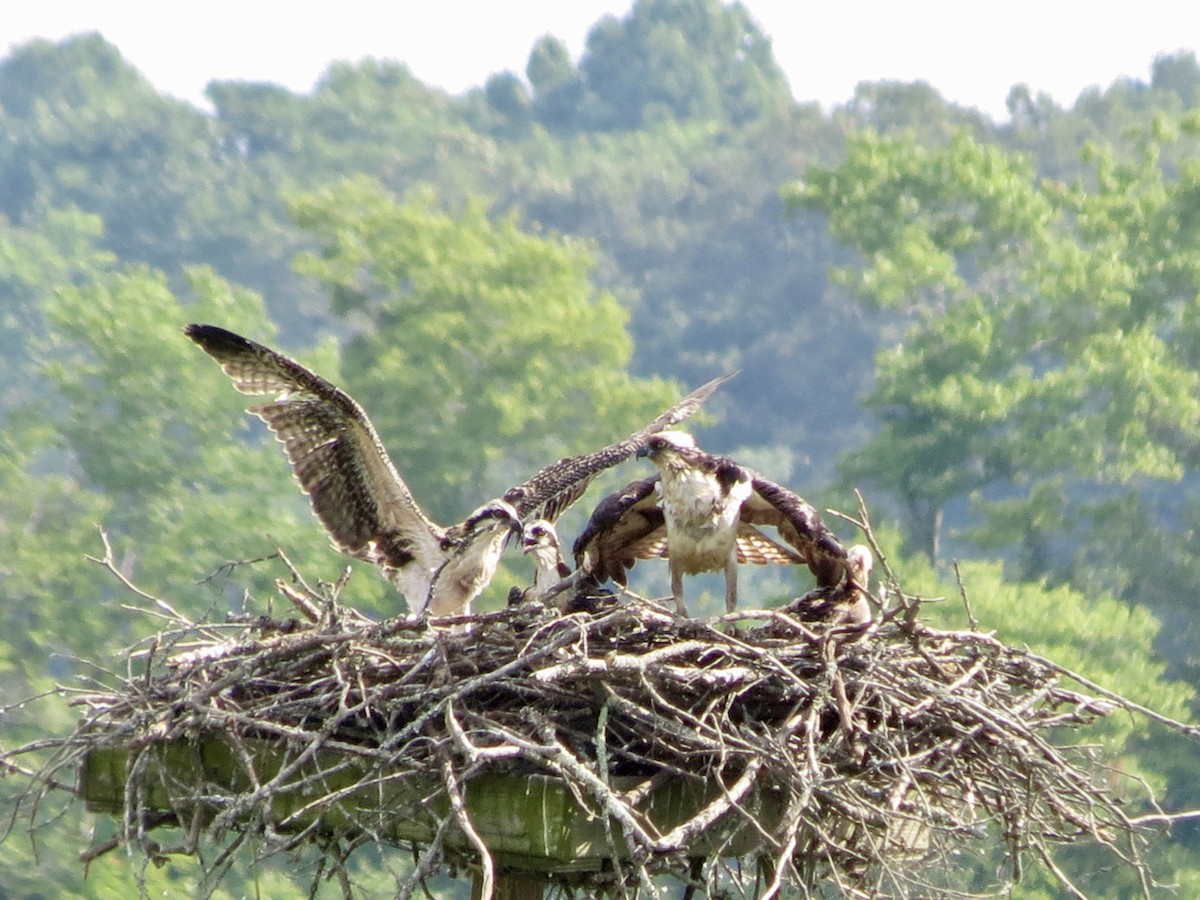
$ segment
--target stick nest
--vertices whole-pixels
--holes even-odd
[[[954,881],[941,867],[973,844],[1017,878],[1022,856],[1038,856],[1065,880],[1050,857],[1054,845],[1091,840],[1137,866],[1137,829],[1097,778],[1090,749],[1062,740],[1116,707],[1111,699],[1082,694],[1064,669],[977,631],[945,632],[921,626],[914,615],[884,616],[866,628],[810,626],[777,611],[741,613],[737,632],[726,620],[679,619],[646,602],[630,601],[576,614],[521,607],[433,626],[408,617],[374,624],[327,603],[318,622],[261,618],[231,626],[190,626],[141,652],[142,661],[118,687],[78,698],[84,718],[47,769],[60,769],[115,747],[126,753],[119,842],[147,842],[149,828],[166,822],[184,830],[186,850],[255,833],[288,849],[319,842],[336,865],[361,843],[404,840],[398,821],[428,829],[398,895],[407,897],[426,876],[462,862],[477,869],[486,888],[512,861],[482,832],[472,787],[495,777],[541,777],[567,789],[583,821],[604,835],[600,847],[576,852],[597,862],[543,866],[589,896],[603,888],[620,897],[653,892],[652,877],[666,872],[725,896],[773,896],[781,890],[927,896]],[[229,777],[165,775],[158,754],[166,747],[194,747],[218,739],[232,760]],[[688,802],[655,805],[655,796],[673,792]]]

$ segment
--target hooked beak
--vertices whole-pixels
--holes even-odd
[[[507,528],[504,533],[503,545],[507,546],[510,540],[513,540],[515,535],[516,540],[520,540],[524,530],[522,525],[518,519],[507,519]]]
[[[639,459],[648,457],[650,454],[650,450],[648,444],[643,444],[635,451],[635,458]]]

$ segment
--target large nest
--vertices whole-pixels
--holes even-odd
[[[180,623],[140,650],[141,661],[118,686],[78,698],[85,715],[42,775],[79,765],[88,805],[117,814],[124,826],[115,840],[150,847],[149,828],[166,823],[182,828],[184,851],[254,835],[279,848],[319,843],[337,864],[362,843],[412,843],[418,854],[398,893],[405,897],[429,874],[458,863],[473,866],[484,889],[509,868],[540,870],[564,884],[632,897],[665,872],[712,891],[718,883],[731,895],[773,896],[780,888],[927,896],[954,881],[943,865],[970,844],[1008,860],[1010,878],[1029,853],[1053,866],[1054,845],[1090,840],[1137,864],[1139,831],[1096,776],[1090,749],[1062,739],[1115,707],[1111,698],[1086,693],[1059,667],[978,631],[943,632],[920,625],[910,602],[865,628],[805,624],[779,611],[743,612],[739,621],[682,619],[637,599],[566,615],[539,608],[517,608],[436,625],[409,618],[369,623],[334,603],[290,588],[288,593],[319,622],[265,618],[217,627]]]

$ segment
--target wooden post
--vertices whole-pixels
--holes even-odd
[[[496,874],[493,900],[543,900],[546,888],[550,883],[549,879],[539,873],[521,872],[505,872]],[[482,900],[482,874],[476,871],[473,879],[471,899]]]

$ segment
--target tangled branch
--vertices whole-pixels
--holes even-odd
[[[1054,846],[1088,840],[1138,869],[1145,822],[1130,819],[1094,772],[1093,748],[1050,741],[1118,708],[1119,698],[1084,693],[1071,672],[977,631],[942,631],[886,618],[865,631],[801,623],[778,611],[744,612],[745,630],[732,634],[715,621],[681,619],[635,600],[598,615],[519,608],[470,618],[467,628],[443,630],[409,618],[376,623],[325,611],[316,622],[259,618],[228,634],[185,621],[142,655],[146,668],[109,689],[75,697],[83,719],[37,776],[43,782],[69,783],[64,770],[80,766],[89,807],[121,816],[121,836],[92,855],[127,841],[150,848],[149,831],[166,822],[184,831],[183,853],[236,834],[263,833],[290,847],[307,840],[415,842],[423,848],[408,889],[449,860],[480,866],[488,894],[496,872],[538,853],[568,883],[633,896],[663,872],[709,887],[732,880],[759,896],[775,896],[783,887],[834,884],[848,892],[920,893],[930,889],[918,860],[1000,837],[1014,870],[1029,853],[1053,866]],[[525,815],[515,797],[528,797],[532,784],[545,796],[531,814],[538,834],[497,835],[497,817]],[[757,863],[736,871],[723,862],[737,857]]]

